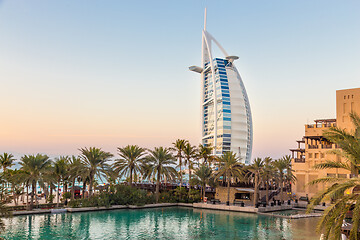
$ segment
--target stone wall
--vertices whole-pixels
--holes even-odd
[[[227,202],[228,196],[228,192],[227,187],[217,187],[216,189],[215,198],[220,200],[223,203]],[[229,200],[231,204],[234,200],[235,198],[235,193],[239,193],[242,191],[237,191],[235,187],[230,187],[230,191]],[[253,201],[253,193],[250,193],[250,200],[243,200],[244,202],[248,202]]]

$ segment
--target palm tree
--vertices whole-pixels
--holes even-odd
[[[11,189],[13,196],[14,202],[17,207],[18,203],[18,198],[23,194],[23,190],[24,188],[22,184],[24,181],[24,174],[22,170],[16,170],[18,169],[13,170],[9,169],[6,172],[6,176],[7,182],[11,184]]]
[[[54,163],[54,172],[53,172],[56,178],[57,182],[57,206],[59,206],[60,185],[61,183],[65,183],[65,178],[66,178],[68,173],[67,169],[68,167],[69,157],[67,156],[62,156],[58,158],[57,158]],[[63,194],[65,191],[63,186]]]
[[[80,158],[81,158],[86,169],[87,169],[89,181],[89,196],[91,197],[93,193],[94,178],[96,176],[101,178],[105,168],[107,167],[107,161],[113,156],[111,153],[101,150],[101,148],[91,147],[89,149],[85,147],[86,148],[81,148],[79,149],[81,153]]]
[[[177,157],[179,161],[179,165],[180,171],[179,170],[180,176],[180,189],[182,186],[182,168],[181,170],[182,164],[182,159],[183,155],[182,154],[186,144],[187,144],[188,141],[183,139],[177,139],[174,144],[173,142],[173,147],[171,149],[176,152],[176,153],[175,157]]]
[[[209,185],[212,175],[212,170],[209,166],[204,163],[202,164],[201,164],[199,168],[194,172],[194,176],[191,180],[193,183],[201,186],[202,198],[204,202],[205,196],[205,191],[206,185]]]
[[[118,148],[119,156],[120,154],[120,159],[115,160],[114,166],[114,170],[118,172],[120,176],[121,177],[125,175],[125,176],[129,177],[129,185],[132,186],[133,180],[133,175],[138,173],[141,172],[141,165],[143,164],[145,153],[146,155],[146,149],[140,147],[136,145],[126,145],[128,146],[122,148]]]
[[[286,155],[282,158],[286,165],[285,182],[285,186],[287,186],[286,190],[287,188],[288,190],[290,185],[297,180],[296,176],[293,174],[294,170],[292,168],[292,162],[291,157],[290,155]]]
[[[185,159],[185,166],[186,164],[188,165],[189,175],[189,193],[190,195],[191,185],[191,181],[190,181],[192,177],[193,161],[197,156],[197,150],[195,146],[193,146],[188,142],[187,142],[183,150]]]
[[[13,155],[8,153],[2,153],[4,154],[0,155],[0,166],[2,167],[3,171],[4,172],[5,172],[7,168],[12,166],[14,161],[15,161],[15,159]]]
[[[253,163],[247,167],[248,172],[247,177],[251,179],[253,179],[252,180],[254,184],[254,206],[256,206],[258,202],[259,196],[259,186],[261,182],[264,171],[264,161],[260,158],[256,158]]]
[[[222,156],[217,158],[218,164],[218,170],[215,174],[215,178],[218,179],[222,176],[226,177],[227,185],[228,196],[227,197],[227,204],[229,204],[230,200],[230,187],[231,179],[234,178],[240,178],[242,177],[244,172],[243,169],[243,165],[239,162],[239,158],[236,155],[236,154],[231,151],[229,152],[225,152]]]
[[[8,153],[2,153],[4,154],[0,155],[0,166],[2,167],[3,171],[3,173],[5,173],[7,168],[12,166],[14,161],[15,161],[15,159],[13,155]],[[4,185],[7,191],[8,184],[7,181]]]
[[[199,144],[199,157],[203,159],[203,162],[209,164],[209,165],[211,164],[213,159],[214,159],[214,156],[212,154],[213,147],[209,146],[205,146],[201,144]]]
[[[352,210],[352,227],[351,227],[349,239],[359,239],[359,233],[358,232],[360,220],[360,194],[354,192],[353,190],[360,187],[360,179],[358,176],[360,169],[360,117],[351,112],[350,117],[354,126],[354,130],[350,132],[336,127],[332,127],[323,134],[330,141],[338,145],[341,149],[341,151],[332,151],[333,154],[343,157],[343,161],[340,162],[328,160],[313,167],[316,169],[342,169],[351,172],[353,178],[339,178],[338,176],[330,177],[325,177],[317,179],[308,184],[312,184],[327,183],[331,185],[313,197],[307,211],[311,211],[315,205],[327,200],[333,200],[335,203],[326,209],[319,222],[317,227],[324,235],[324,239],[340,239],[342,225],[347,213]]]
[[[286,156],[284,157],[276,160],[272,163],[276,171],[276,178],[279,185],[280,191],[280,199],[282,203],[283,201],[283,193],[284,183],[286,182],[287,178],[286,179],[287,174],[287,170],[290,168],[291,164],[291,157],[290,159]]]
[[[265,185],[266,191],[266,202],[268,205],[269,201],[269,189],[270,181],[272,178],[274,174],[274,168],[272,164],[273,159],[270,157],[265,157],[263,162],[264,162],[263,180]]]
[[[33,203],[34,197],[36,193],[36,186],[38,182],[43,182],[44,178],[44,177],[51,166],[51,161],[47,155],[44,155],[38,154],[36,155],[24,155],[20,160],[21,170],[25,171],[24,172],[24,176],[25,182],[28,184],[26,185],[31,184],[32,190],[30,206],[30,209],[34,208],[33,207]]]
[[[75,195],[75,182],[80,176],[85,174],[86,170],[80,158],[75,156],[72,156],[69,160],[69,179],[71,183],[71,200],[73,200]]]
[[[178,175],[175,168],[171,165],[175,165],[176,163],[173,156],[170,151],[170,149],[162,147],[155,147],[155,149],[153,150],[149,150],[149,155],[147,158],[147,164],[146,168],[148,168],[147,177],[156,176],[156,202],[160,201],[159,200],[159,195],[160,183],[161,179],[165,177],[167,179],[173,179]]]

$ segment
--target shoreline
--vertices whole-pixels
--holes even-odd
[[[115,205],[108,207],[91,207],[69,208],[40,209],[15,211],[11,212],[10,216],[20,216],[29,215],[48,214],[71,213],[85,212],[104,211],[124,209],[134,209],[132,210],[141,209],[157,208],[170,207],[188,207],[196,209],[202,209],[235,212],[251,213],[256,214],[282,218],[295,219],[313,217],[318,217],[322,215],[322,213],[299,214],[286,216],[284,215],[276,214],[277,211],[289,210],[294,209],[298,209],[304,207],[304,206],[297,204],[286,205],[269,207],[261,207],[257,208],[249,206],[244,207],[220,204],[196,203],[158,203],[156,204],[146,204],[142,206],[130,205]],[[320,206],[314,210],[324,210],[324,207]]]

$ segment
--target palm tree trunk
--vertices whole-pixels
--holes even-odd
[[[50,188],[50,192],[48,198],[49,196],[49,200],[54,198],[52,197],[53,195],[53,188],[51,183]],[[53,200],[50,202],[53,203]]]
[[[180,171],[180,190],[182,187],[182,171],[180,170],[182,170],[181,166],[182,168],[182,161],[181,157],[179,157],[179,161]]]
[[[133,185],[132,182],[133,175],[133,171],[134,170],[130,169],[130,174],[129,179],[130,177],[129,181],[129,185],[132,186]]]
[[[202,187],[203,199],[204,204],[205,202],[205,185],[203,185]]]
[[[267,179],[265,183],[266,185],[266,202],[268,205],[269,201],[269,184]]]
[[[85,196],[86,182],[87,181],[83,181],[82,193],[82,197],[84,200]]]
[[[258,202],[258,177],[259,176],[255,175],[254,188],[254,205],[255,207]]]
[[[26,204],[28,209],[29,205],[28,207],[29,203],[28,195],[29,197],[29,191],[28,193],[29,187],[27,183],[26,188]]]
[[[191,168],[189,163],[189,195],[190,197],[191,185]]]
[[[280,185],[281,189],[280,187],[280,199],[282,203],[283,201],[283,182],[281,179]]]
[[[227,204],[230,203],[230,178],[228,178],[227,181]]]
[[[58,182],[57,185],[57,207],[59,207],[59,199],[60,191],[59,193],[60,187],[60,182]]]
[[[159,199],[159,194],[160,180],[160,172],[159,169],[157,175],[156,190],[156,203],[158,203]]]
[[[34,209],[33,208],[33,202],[35,193],[36,183],[34,180],[32,183],[32,192],[31,197],[30,210]]]
[[[72,182],[71,195],[71,200],[75,199],[74,198],[75,192],[75,177]]]
[[[93,193],[93,177],[90,177],[89,188],[89,197],[91,197]]]

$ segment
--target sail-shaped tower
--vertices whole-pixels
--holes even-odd
[[[214,155],[220,155],[228,151],[235,152],[244,164],[251,164],[251,159],[253,136],[253,131],[251,111],[249,101],[244,84],[233,62],[239,57],[235,56],[230,56],[211,34],[206,31],[206,8],[205,13],[204,28],[202,32],[202,58],[201,67],[195,66],[188,67],[190,70],[201,74],[202,98],[201,106],[202,110],[202,144],[206,146],[212,146],[214,149]],[[213,43],[217,46],[225,56],[222,58],[213,56],[212,49]]]

